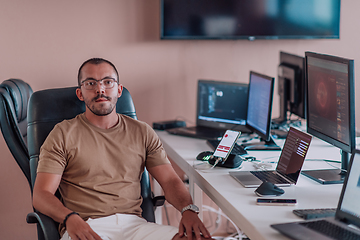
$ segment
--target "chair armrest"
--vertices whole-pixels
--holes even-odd
[[[60,239],[60,237],[58,229],[56,224],[53,219],[39,212],[32,212],[27,215],[26,219],[27,223],[37,223],[38,239],[41,240],[56,240]]]
[[[157,196],[152,198],[153,205],[155,208],[160,206],[164,205],[165,199],[166,201],[165,196]]]

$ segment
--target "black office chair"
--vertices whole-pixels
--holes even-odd
[[[85,104],[76,97],[76,87],[68,87],[70,88],[49,89],[36,92],[32,95],[29,103],[28,120],[28,146],[30,157],[30,165],[32,184],[35,182],[37,165],[38,164],[40,148],[47,136],[56,124],[66,119],[70,119],[85,111]],[[149,175],[145,168],[141,181],[141,193],[143,200],[141,207],[143,211],[142,215],[148,222],[155,222],[155,218],[154,213],[155,207],[163,205],[165,199],[163,196],[153,197],[151,190]],[[48,239],[50,240],[59,239],[58,226],[52,219],[38,212],[28,213],[27,220],[28,223],[38,223],[38,239]],[[118,100],[116,107],[117,112],[131,117],[137,119],[134,105],[130,94],[126,88],[123,88],[122,96]],[[56,196],[60,197],[58,191]]]
[[[33,91],[29,84],[19,79],[10,79],[3,81],[0,85],[0,127],[6,143],[11,153],[26,177],[31,188],[31,181],[28,150],[26,145],[27,127],[27,108],[29,99]]]

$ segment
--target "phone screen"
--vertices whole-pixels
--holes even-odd
[[[219,157],[223,159],[224,160],[226,160],[230,153],[235,143],[239,137],[241,133],[237,131],[227,130],[222,138],[215,151],[213,155],[215,157]]]

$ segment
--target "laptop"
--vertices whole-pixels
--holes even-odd
[[[279,224],[274,224],[270,226],[283,234],[293,239],[301,240],[310,239],[324,240],[331,239],[347,240],[348,239],[360,239],[360,207],[358,200],[360,197],[360,150],[354,150],[351,157],[349,171],[344,183],[338,205],[336,212],[335,217],[331,217],[319,219],[304,221]]]
[[[265,181],[273,183],[278,186],[289,186],[297,183],[298,178],[309,147],[312,139],[312,136],[308,134],[291,127],[290,128],[282,150],[277,166],[275,170],[267,171],[245,171],[229,172],[230,175],[242,185],[245,187],[257,187],[261,185]]]
[[[222,137],[226,130],[230,129],[244,133],[248,133],[252,132],[246,127],[247,110],[248,84],[241,83],[207,80],[198,80],[196,126],[175,128],[167,129],[166,131],[172,134],[197,138],[206,139],[218,139]]]

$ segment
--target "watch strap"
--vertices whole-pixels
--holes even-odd
[[[186,206],[181,210],[181,214],[183,214],[185,211],[190,210],[196,213],[199,213],[199,210],[197,206],[193,204],[190,204]]]

